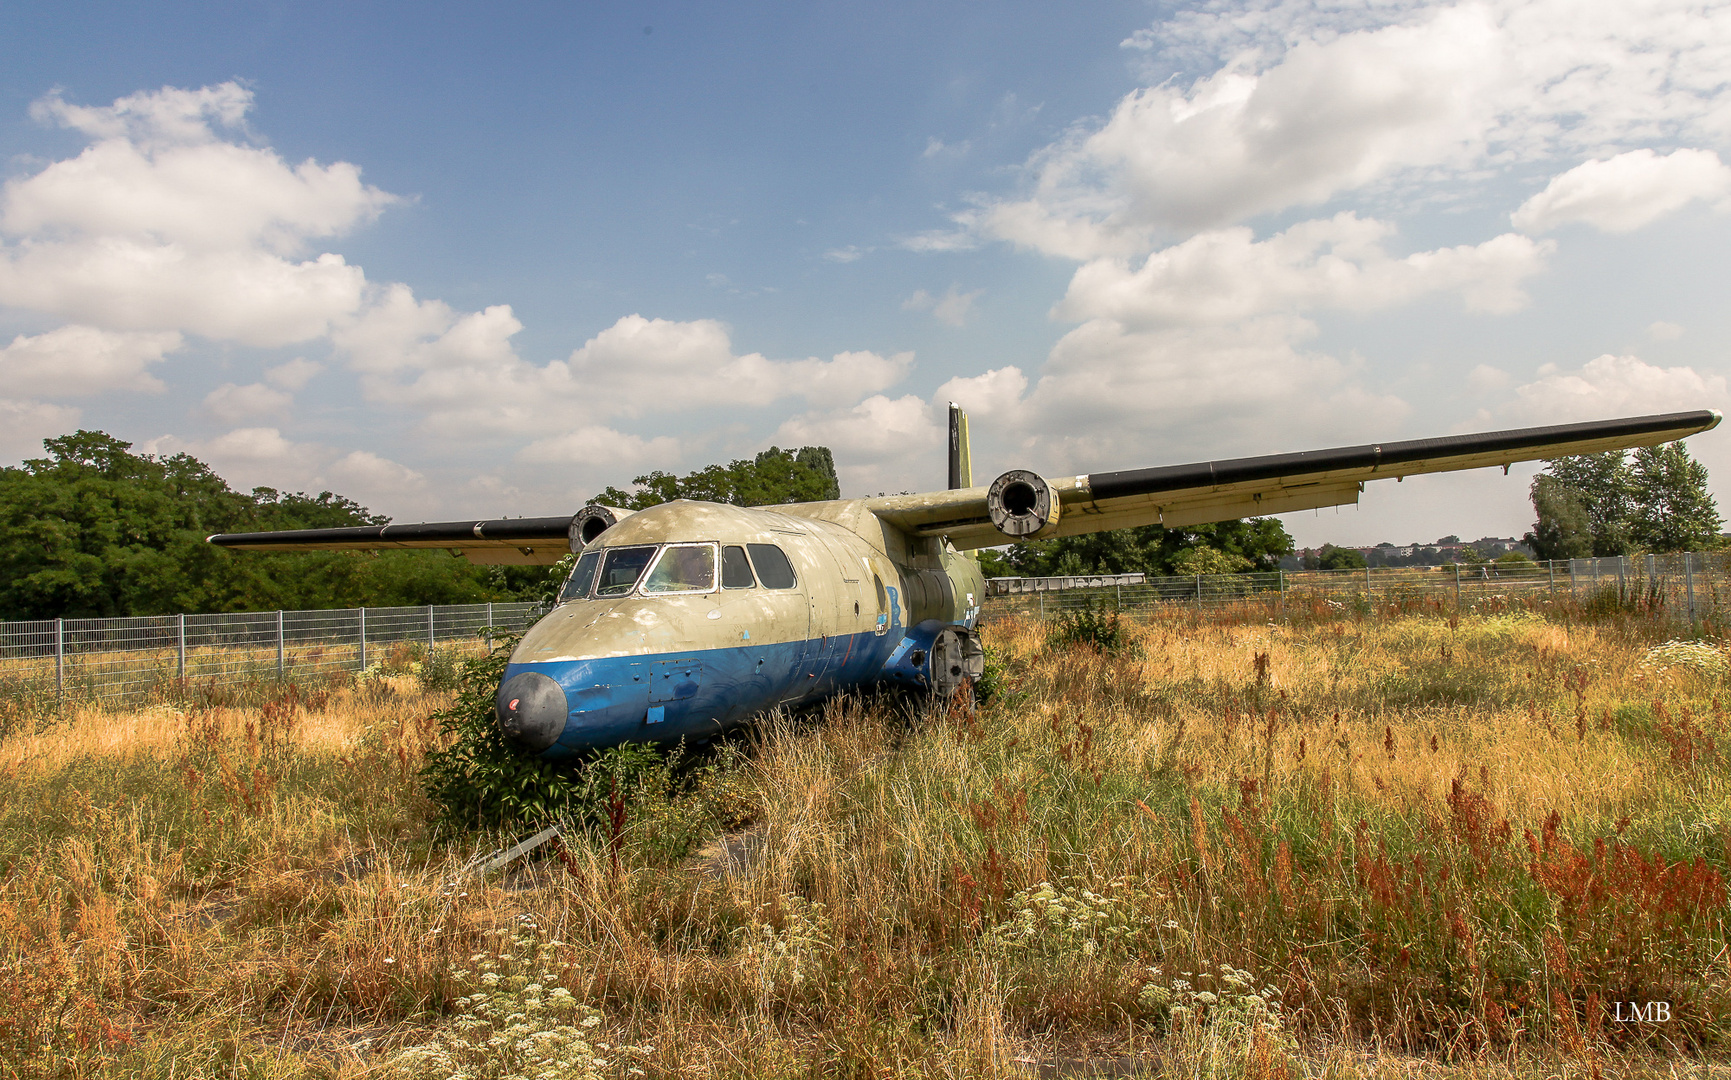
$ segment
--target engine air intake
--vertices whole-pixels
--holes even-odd
[[[606,530],[623,518],[631,515],[634,511],[597,504],[590,504],[581,509],[572,519],[568,532],[570,551],[579,552],[596,539]]]
[[[1026,470],[1013,470],[998,477],[989,488],[987,496],[987,509],[993,524],[1003,534],[1017,539],[1044,538],[1055,533],[1061,510],[1058,494],[1042,476]]]

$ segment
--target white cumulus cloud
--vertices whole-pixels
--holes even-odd
[[[915,479],[923,491],[943,484],[945,422],[934,404],[911,394],[893,399],[878,393],[851,407],[801,413],[781,423],[775,439],[783,445],[826,445],[834,451],[843,492],[863,494],[885,490],[893,477],[907,477],[922,466],[932,477]]]
[[[1722,209],[1731,204],[1731,168],[1724,165],[1714,151],[1682,148],[1664,156],[1644,147],[1604,160],[1593,159],[1553,178],[1544,190],[1527,200],[1510,218],[1516,227],[1528,232],[1546,232],[1571,223],[1585,223],[1607,233],[1628,233],[1698,200],[1718,203]]]
[[[294,393],[305,387],[323,368],[323,364],[298,357],[266,370],[263,382],[240,385],[231,382],[223,384],[206,395],[202,403],[205,412],[224,423],[237,424],[248,419],[285,416],[293,405]]]
[[[301,390],[323,370],[324,364],[301,357],[297,357],[267,370],[266,379],[271,384],[287,391],[294,392]]]
[[[1652,364],[1636,356],[1604,354],[1571,369],[1552,364],[1541,366],[1532,380],[1519,386],[1499,410],[1481,414],[1481,422],[1495,420],[1504,425],[1542,425],[1711,408],[1731,412],[1731,389],[1724,375],[1684,365],[1669,367]],[[1731,471],[1731,449],[1721,429],[1690,440],[1690,451],[1708,467],[1712,475],[1722,477]]]
[[[955,214],[960,233],[990,236],[1077,261],[1146,252],[1164,235],[1188,233],[1357,192],[1452,178],[1458,183],[1481,179],[1487,166],[1620,151],[1656,139],[1721,139],[1731,133],[1731,90],[1722,73],[1731,62],[1731,5],[1665,0],[1631,4],[1496,0],[1450,4],[1213,4],[1173,15],[1131,45],[1163,44],[1158,83],[1126,94],[1104,121],[1085,123],[1029,159],[1027,192]],[[1186,83],[1172,67],[1202,71]]]
[[[229,83],[194,91],[171,89],[135,94],[104,107],[74,106],[53,95],[37,104],[35,115],[82,132],[93,140],[80,154],[8,182],[0,193],[0,304],[49,313],[112,330],[184,331],[248,345],[273,346],[317,338],[361,307],[365,283],[363,272],[331,252],[304,257],[311,242],[336,236],[374,218],[397,198],[361,181],[358,167],[348,163],[291,165],[270,149],[230,141],[216,128],[239,129],[251,102],[251,91]]]
[[[669,435],[647,439],[602,426],[587,426],[560,435],[534,441],[517,453],[516,460],[526,463],[557,464],[581,464],[593,466],[624,466],[628,468],[670,466],[679,460],[681,449],[679,441]]]
[[[1079,268],[1053,314],[1062,319],[1110,318],[1129,326],[1198,325],[1235,321],[1270,312],[1324,308],[1361,311],[1392,307],[1429,293],[1457,292],[1468,309],[1502,312],[1518,309],[1527,301],[1519,283],[1541,269],[1549,247],[1510,233],[1485,242],[1394,257],[1384,251],[1383,242],[1394,233],[1393,226],[1346,212],[1329,219],[1303,222],[1260,242],[1244,227],[1210,231],[1152,254],[1136,269],[1119,259],[1097,259]]]
[[[1539,368],[1535,379],[1516,388],[1514,398],[1503,411],[1513,419],[1537,424],[1566,422],[1675,411],[1731,407],[1726,377],[1687,366],[1665,367],[1650,364],[1636,356],[1604,354],[1587,362],[1577,369],[1567,370],[1550,363]]]
[[[279,416],[288,412],[293,400],[292,394],[276,388],[259,383],[240,385],[231,382],[223,384],[206,395],[202,403],[204,410],[219,421],[232,424],[260,416]]]
[[[187,439],[168,434],[139,444],[139,452],[161,454],[185,452],[207,462],[237,490],[266,485],[280,490],[334,490],[368,505],[416,503],[427,492],[428,480],[421,472],[366,450],[344,450],[320,443],[295,441],[276,427],[254,426],[233,429],[208,439]]]
[[[522,327],[505,305],[462,316],[437,301],[416,301],[406,286],[394,286],[387,297],[335,337],[349,351],[372,400],[416,407],[434,424],[457,424],[546,435],[572,426],[574,414],[599,419],[728,406],[758,407],[786,398],[800,398],[815,406],[835,406],[896,384],[912,369],[912,353],[885,356],[865,351],[841,352],[829,359],[772,360],[758,353],[735,354],[727,326],[715,320],[674,321],[633,315],[623,317],[562,359],[537,366],[517,356],[509,340]],[[536,455],[554,452],[542,446]]]
[[[346,491],[384,492],[418,488],[425,484],[426,478],[421,472],[367,451],[357,450],[342,456],[326,465],[323,472],[336,485]]]
[[[113,332],[82,325],[69,325],[34,336],[20,335],[0,350],[0,384],[8,393],[44,397],[88,396],[115,390],[154,393],[163,391],[163,385],[147,368],[183,345],[179,333],[161,333]]]
[[[0,398],[0,460],[13,461],[43,456],[43,440],[67,434],[76,429],[81,415],[79,409],[38,401]]]
[[[946,324],[958,328],[966,325],[975,313],[975,303],[985,290],[979,289],[963,292],[958,285],[953,284],[940,296],[936,296],[923,289],[915,291],[902,305],[904,310],[922,311],[931,313],[933,317]]]

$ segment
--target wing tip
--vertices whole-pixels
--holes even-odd
[[[1717,409],[1706,409],[1706,413],[1710,416],[1710,420],[1701,430],[1705,431],[1710,430],[1718,426],[1723,419],[1723,413]]]

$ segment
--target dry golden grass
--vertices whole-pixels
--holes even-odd
[[[1705,1073],[1726,1048],[1728,811],[1724,666],[1642,663],[1669,627],[1635,617],[1569,623],[1513,613],[1285,623],[1183,616],[1131,628],[1138,656],[1051,645],[1045,624],[1011,619],[991,628],[997,695],[976,713],[890,701],[834,703],[822,719],[768,723],[744,753],[728,751],[635,798],[619,831],[606,822],[488,880],[462,871],[506,838],[441,833],[416,779],[445,697],[406,679],[236,707],[160,707],[120,716],[84,710],[0,743],[0,1076],[529,1075],[535,1032],[569,1028],[564,1075],[739,1076],[1004,1076],[1105,1067],[1150,1075],[1508,1077]],[[1612,1003],[1670,1000],[1670,1023],[1617,1024]],[[702,846],[730,827],[737,860]]]

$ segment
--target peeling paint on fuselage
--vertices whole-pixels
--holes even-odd
[[[606,530],[592,545],[604,548],[710,540],[725,545],[774,544],[788,554],[798,581],[792,589],[717,589],[705,593],[568,601],[530,628],[511,656],[505,679],[537,671],[558,683],[570,708],[562,733],[540,756],[554,758],[623,742],[693,740],[709,736],[779,705],[794,705],[881,681],[925,685],[932,640],[947,626],[974,627],[985,583],[973,558],[927,540],[922,566],[913,566],[914,544],[851,500],[771,509],[753,509],[681,500],[641,511]]]

